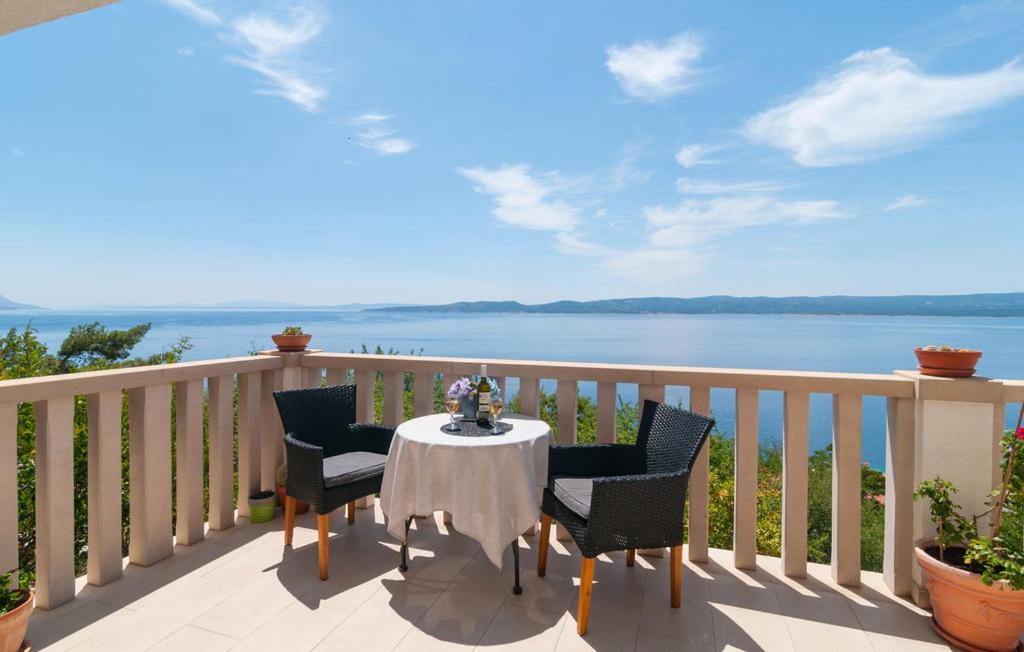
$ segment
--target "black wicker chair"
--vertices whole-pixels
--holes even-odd
[[[550,527],[553,519],[564,526],[581,551],[581,578],[576,629],[581,636],[586,634],[596,555],[626,549],[628,565],[632,566],[637,549],[671,547],[671,605],[678,609],[681,599],[682,545],[684,541],[684,507],[690,471],[714,424],[711,419],[661,403],[645,400],[636,445],[608,444],[569,446],[554,446],[550,449],[548,485],[543,494],[541,536],[538,555],[538,576],[545,575]]]
[[[356,385],[345,385],[275,392],[274,396],[285,432],[284,438],[287,466],[285,513],[285,545],[292,544],[296,499],[307,502],[316,510],[319,541],[319,574],[321,581],[328,578],[328,563],[329,513],[343,505],[348,505],[348,524],[355,523],[355,500],[380,492],[386,458],[395,430],[368,424],[356,424]]]

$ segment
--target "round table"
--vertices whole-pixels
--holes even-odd
[[[407,545],[408,520],[415,516],[427,516],[436,511],[450,512],[454,530],[479,541],[490,562],[501,569],[503,549],[536,523],[539,513],[539,495],[547,480],[550,427],[541,420],[510,414],[500,420],[514,425],[509,433],[489,436],[463,436],[441,432],[440,428],[450,421],[446,413],[410,419],[397,427],[386,462],[380,495],[381,508],[388,520],[388,532]]]

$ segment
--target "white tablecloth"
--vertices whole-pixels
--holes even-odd
[[[405,520],[411,516],[427,516],[436,511],[450,511],[454,529],[478,541],[489,559],[500,569],[503,549],[535,523],[539,515],[539,490],[546,484],[550,428],[542,421],[511,416],[501,419],[514,425],[510,432],[501,436],[471,437],[445,434],[439,428],[450,420],[446,413],[413,419],[398,426],[389,451],[380,494],[381,507],[388,520],[388,532],[403,542]]]

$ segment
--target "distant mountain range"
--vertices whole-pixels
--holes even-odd
[[[30,309],[37,309],[40,307],[32,305],[14,302],[1,295],[0,296],[0,310]]]
[[[501,313],[569,314],[793,314],[828,315],[923,316],[966,316],[1017,317],[1024,316],[1024,293],[993,293],[989,294],[950,295],[856,296],[737,297],[724,295],[688,298],[654,297],[597,300],[593,301],[562,301],[529,305],[514,301],[490,301],[460,302],[441,305],[393,306],[373,309],[386,312]]]

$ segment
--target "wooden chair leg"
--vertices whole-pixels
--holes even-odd
[[[328,576],[329,552],[329,514],[317,514],[318,542],[319,574],[320,580],[326,580]]]
[[[595,558],[590,558],[582,557],[581,562],[581,576],[578,603],[577,626],[578,635],[583,636],[587,633],[593,580],[595,564]]]
[[[549,544],[549,538],[552,520],[550,516],[542,513],[541,518],[541,525],[540,536],[537,543],[538,547],[538,562],[537,573],[539,577],[544,577],[546,573],[546,567]]]
[[[670,553],[671,559],[670,563],[671,603],[671,608],[679,608],[681,604],[682,559],[682,545],[671,548]]]
[[[356,501],[351,501],[347,503],[347,521],[349,525],[354,524],[355,520],[356,510]]]
[[[626,564],[628,567],[632,567],[635,565],[636,549],[628,549],[626,552]]]
[[[295,499],[289,496],[285,497],[285,545],[288,546],[292,545],[294,524],[295,518],[296,503]]]

